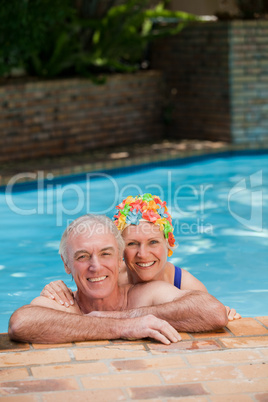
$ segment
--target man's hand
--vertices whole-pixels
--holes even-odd
[[[152,315],[148,315],[146,316],[130,319],[130,325],[125,329],[125,333],[121,334],[123,339],[139,339],[148,337],[156,340],[164,344],[168,345],[171,343],[175,343],[181,340],[180,334],[167,322],[156,317]]]
[[[229,321],[236,320],[236,319],[240,319],[241,317],[242,316],[238,313],[237,313],[235,309],[230,309],[230,307],[229,306],[225,306],[228,318]]]
[[[131,340],[145,338],[149,337],[167,345],[171,343],[175,343],[181,340],[180,334],[166,321],[149,314],[147,315],[135,318],[130,318],[128,327],[127,325],[124,334],[123,332],[122,338]],[[102,317],[119,318],[127,312],[101,311],[94,311],[86,315],[93,317]],[[127,314],[125,314],[125,318],[127,318]]]
[[[68,308],[70,306],[74,305],[74,301],[73,294],[72,290],[68,288],[62,280],[59,280],[51,282],[45,286],[40,295],[56,301],[59,304],[64,306]]]

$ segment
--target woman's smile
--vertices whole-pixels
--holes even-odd
[[[150,267],[155,264],[155,261],[151,261],[153,262],[136,262],[136,266],[137,265],[142,268],[146,268]]]

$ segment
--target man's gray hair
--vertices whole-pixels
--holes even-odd
[[[66,228],[62,236],[59,248],[59,253],[63,258],[66,263],[68,259],[67,254],[67,241],[70,234],[88,234],[89,237],[95,233],[100,234],[105,234],[109,233],[113,234],[116,240],[118,245],[119,255],[122,257],[125,245],[121,234],[112,220],[106,216],[102,215],[86,214],[72,221],[70,225]]]

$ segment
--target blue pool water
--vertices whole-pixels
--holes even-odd
[[[268,154],[241,154],[231,156],[222,155],[213,158],[193,159],[160,164],[153,164],[137,168],[75,176],[54,180],[52,175],[45,176],[40,171],[37,176],[29,171],[27,175],[40,180],[29,185],[18,185],[19,181],[26,178],[26,174],[14,178],[7,191],[2,188],[0,194],[0,210],[1,222],[0,245],[1,249],[0,260],[0,299],[1,303],[0,332],[6,332],[10,314],[20,306],[28,303],[39,294],[44,285],[53,280],[62,279],[74,290],[74,285],[64,271],[62,263],[57,251],[61,235],[69,221],[85,213],[105,213],[112,218],[115,205],[129,194],[135,195],[139,193],[150,192],[164,198],[171,209],[175,229],[174,234],[179,245],[169,261],[188,270],[205,284],[210,292],[225,304],[233,307],[244,316],[268,316]]]

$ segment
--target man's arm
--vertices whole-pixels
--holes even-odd
[[[175,329],[168,323],[151,315],[147,315],[143,317],[121,319],[107,318],[91,317],[63,311],[38,305],[27,305],[20,308],[14,312],[10,319],[9,326],[9,335],[12,340],[23,342],[40,343],[62,343],[80,341],[107,339],[139,339],[149,337],[165,344],[179,341],[181,338]],[[50,300],[51,303],[56,303]]]
[[[179,298],[175,299],[174,301],[149,307],[142,307],[137,310],[132,310],[132,316],[139,316],[145,314],[152,314],[159,318],[163,319],[170,323],[175,328],[179,331],[188,332],[201,332],[219,329],[227,325],[228,319],[225,306],[214,297],[208,293],[196,290],[194,291],[181,291],[182,293]]]
[[[90,315],[122,318],[135,317],[139,317],[147,314],[151,314],[170,323],[175,328],[179,331],[188,332],[198,332],[214,330],[224,327],[228,323],[228,319],[225,306],[209,293],[196,290],[192,291],[182,291],[167,283],[154,281],[149,283],[137,285],[131,289],[132,293],[130,296],[130,309],[122,312],[95,312]]]

